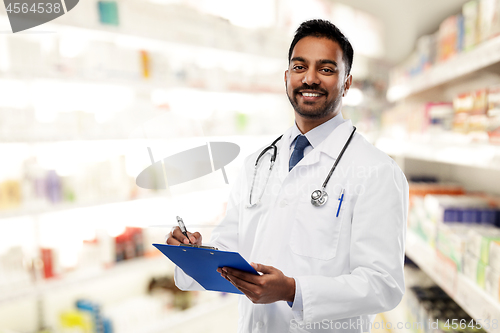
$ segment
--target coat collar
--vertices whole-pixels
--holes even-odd
[[[306,165],[310,165],[318,162],[320,158],[321,153],[324,153],[329,156],[334,160],[337,158],[340,152],[347,141],[353,129],[351,120],[346,120],[332,131],[328,137],[316,147],[299,162],[296,166]],[[289,128],[283,135],[278,151],[278,176],[282,182],[290,172],[288,170],[290,139],[290,135],[293,128]]]

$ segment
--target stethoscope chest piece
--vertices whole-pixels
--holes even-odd
[[[322,206],[326,203],[328,199],[328,195],[326,191],[317,189],[319,190],[317,190],[313,191],[311,195],[311,203],[315,206],[317,207]]]

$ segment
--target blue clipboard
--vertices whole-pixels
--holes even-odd
[[[231,293],[244,294],[217,272],[217,268],[222,267],[230,267],[258,275],[258,273],[239,253],[235,252],[223,251],[203,248],[162,244],[152,244],[175,264],[207,290]]]

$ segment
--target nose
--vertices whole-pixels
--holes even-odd
[[[304,83],[308,85],[314,85],[315,83],[317,86],[320,82],[320,80],[317,71],[313,68],[309,68],[305,73],[303,79],[302,78],[302,83]]]

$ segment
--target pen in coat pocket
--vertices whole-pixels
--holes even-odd
[[[341,207],[344,197],[344,190],[343,188],[339,196],[339,204],[338,209],[336,215],[336,217],[338,217]]]

